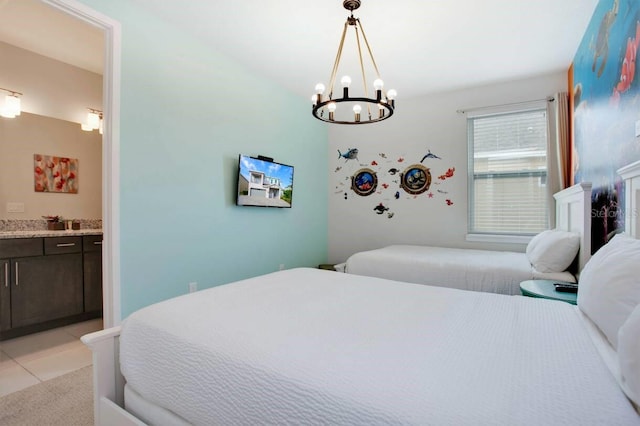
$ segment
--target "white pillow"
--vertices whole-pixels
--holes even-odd
[[[618,355],[622,380],[622,387],[627,396],[638,406],[640,406],[640,305],[638,305],[627,320],[620,329],[618,335]]]
[[[530,263],[537,271],[546,273],[555,272],[561,272],[567,270],[575,258],[578,252],[580,243],[580,236],[576,233],[554,229],[541,232],[531,239],[526,249],[526,255]]]
[[[598,327],[605,335],[615,350],[618,345],[618,332],[631,313],[640,302],[640,241],[624,234],[618,234],[611,240],[597,251],[586,264],[580,276],[578,289],[577,302],[578,306]]]

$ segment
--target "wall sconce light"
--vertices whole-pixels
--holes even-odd
[[[87,118],[85,123],[81,123],[81,129],[84,131],[89,131],[98,130],[101,135],[103,132],[103,113],[102,111],[90,108],[86,108],[88,109]]]
[[[19,96],[23,94],[9,89],[0,88],[0,90],[4,91],[8,93],[5,97],[4,104],[0,108],[0,116],[7,118],[14,118],[21,114],[21,101]]]

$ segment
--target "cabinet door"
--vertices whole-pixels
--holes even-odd
[[[8,330],[11,326],[10,307],[10,287],[11,283],[10,266],[10,261],[7,259],[0,259],[0,331]]]
[[[102,256],[100,251],[88,251],[84,253],[84,308],[85,312],[90,312],[101,311],[103,308],[102,293]]]
[[[81,313],[83,309],[82,266],[82,253],[76,253],[12,259],[11,264],[13,279],[11,290],[11,327],[15,328]]]

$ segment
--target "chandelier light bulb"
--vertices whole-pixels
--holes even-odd
[[[349,87],[352,81],[350,77],[347,75],[346,75],[341,78],[341,83],[343,87]]]
[[[357,104],[353,106],[353,110],[355,114],[354,121],[357,123],[359,123],[361,119],[360,113],[362,109],[362,107],[358,104]]]
[[[397,91],[393,89],[390,89],[387,93],[386,97],[387,97],[388,100],[393,100],[395,99],[397,95]]]
[[[320,83],[319,83],[315,86],[315,90],[317,94],[323,94],[325,90],[325,88],[324,84]]]
[[[335,119],[335,114],[334,114],[337,107],[337,104],[334,102],[329,102],[331,103],[327,104],[327,108],[329,112],[329,119],[330,121],[334,121]]]
[[[377,80],[374,80],[373,85],[376,91],[377,90],[382,90],[383,86],[384,88],[384,84],[383,80],[379,79],[375,79]]]

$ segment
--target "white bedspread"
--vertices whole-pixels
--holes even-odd
[[[519,285],[521,281],[533,279],[548,279],[575,282],[573,275],[567,272],[550,274],[544,274],[534,269],[524,253],[509,252],[410,245],[392,245],[383,248],[355,253],[347,259],[345,272],[352,274],[376,277],[415,283],[494,293],[516,295],[521,295]]]
[[[562,302],[432,287],[300,267],[186,295],[142,309],[124,321],[121,336],[121,368],[129,386],[149,402],[163,407],[196,425],[250,425],[267,424],[380,425],[403,424],[426,425],[615,425],[639,424],[639,418],[601,360],[573,306]]]

